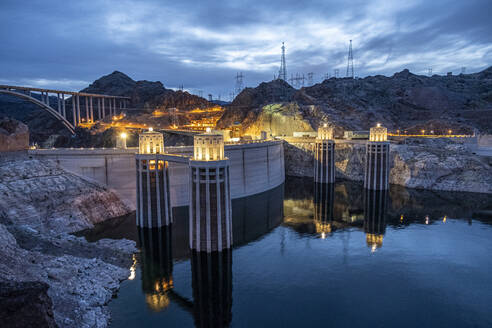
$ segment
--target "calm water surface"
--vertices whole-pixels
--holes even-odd
[[[188,225],[187,208],[175,208],[175,223],[172,228],[159,231],[139,231],[135,228],[134,215],[96,227],[85,236],[91,241],[104,237],[136,239],[143,251],[136,256],[132,279],[124,282],[116,298],[109,304],[112,314],[112,327],[263,327],[272,326],[295,327],[303,326],[366,327],[492,327],[492,195],[421,191],[392,186],[387,193],[367,193],[359,183],[343,182],[333,185],[315,185],[310,179],[288,178],[285,185],[263,194],[233,201],[234,249],[221,255],[203,256],[191,253],[188,247]]]

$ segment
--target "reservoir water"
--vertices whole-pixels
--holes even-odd
[[[191,253],[188,244],[188,213],[186,207],[175,208],[175,222],[170,229],[149,231],[136,230],[134,214],[104,223],[84,234],[89,241],[105,238],[128,238],[136,240],[141,250],[134,258],[130,279],[124,282],[116,297],[108,304],[112,314],[112,327],[298,327],[302,326],[365,327],[492,327],[492,195],[416,190],[393,186],[388,192],[368,193],[359,183],[341,182],[331,185],[316,185],[309,179],[287,177],[284,185],[265,193],[233,201],[233,229],[234,247],[231,251],[207,256]]]

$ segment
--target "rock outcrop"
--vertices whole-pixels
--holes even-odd
[[[2,327],[9,328],[38,327],[49,327],[47,328],[57,327],[53,314],[51,300],[47,294],[48,284],[37,281],[28,282],[0,281],[0,318],[2,318]]]
[[[390,183],[412,188],[421,189],[492,193],[492,164],[489,159],[472,153],[465,145],[446,139],[426,140],[422,141],[409,139],[407,144],[392,144],[390,158]],[[365,147],[364,143],[337,143],[336,148],[336,178],[358,181],[363,181],[364,175]],[[313,143],[285,143],[285,159],[286,175],[297,176],[313,176]]]
[[[110,191],[103,187],[62,170],[54,162],[17,158],[9,159],[2,158],[0,169],[0,249],[0,281],[10,285],[10,293],[17,294],[20,300],[23,296],[25,284],[35,283],[39,288],[31,292],[39,296],[34,299],[32,315],[39,317],[39,323],[48,322],[51,315],[59,327],[105,327],[109,324],[110,314],[106,305],[119,287],[120,282],[128,277],[133,254],[136,250],[134,242],[126,240],[101,240],[95,243],[89,243],[82,237],[77,237],[68,233],[94,226],[95,223],[128,213],[129,209]],[[7,314],[12,318],[21,316],[29,320],[30,316],[24,316],[22,306],[15,309],[10,307]]]
[[[297,104],[301,115],[316,129],[322,120],[342,128],[352,130],[366,130],[377,122],[380,122],[391,130],[411,130],[426,127],[427,131],[433,128],[427,123],[432,120],[438,129],[445,131],[450,129],[458,133],[469,133],[476,129],[484,133],[490,133],[492,129],[490,122],[492,118],[492,67],[478,73],[449,76],[441,76],[435,75],[431,77],[412,74],[406,69],[390,77],[380,76],[370,76],[362,79],[332,78],[311,86],[295,90],[283,81],[278,80],[261,84],[255,89],[248,88],[238,95],[227,109],[219,123],[220,128],[229,126],[235,121],[244,122],[243,126],[255,125],[256,121],[250,119],[249,112],[257,113],[263,106],[277,102]]]
[[[185,91],[175,91],[171,89],[166,89],[160,81],[153,82],[144,80],[140,81],[135,81],[123,73],[118,71],[113,72],[98,79],[80,92],[103,94],[131,97],[131,106],[134,108],[147,108],[151,109],[166,108],[177,108],[181,110],[188,110],[196,108],[203,108],[214,107],[216,104],[209,103],[206,99],[189,93]]]
[[[25,150],[29,148],[29,132],[28,127],[24,124],[14,119],[4,118],[0,118],[0,152]]]

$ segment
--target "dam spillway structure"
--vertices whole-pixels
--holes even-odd
[[[168,162],[160,155],[164,153],[164,141],[163,134],[153,131],[151,127],[148,131],[144,132],[139,135],[139,150],[135,157],[136,159],[136,180],[137,198],[136,223],[139,228],[158,228],[169,225],[173,222],[172,211],[170,200]]]
[[[377,126],[370,129],[370,133],[369,140],[366,145],[366,158],[365,169],[364,188],[371,190],[387,190],[389,186],[389,162],[390,144],[387,140],[387,129],[378,123]]]
[[[194,136],[194,144],[193,157],[189,160],[190,176],[190,200],[189,209],[190,249],[199,252],[219,252],[232,248],[232,215],[230,185],[229,161],[224,155],[224,135],[212,133],[208,128],[206,133]]]
[[[333,138],[333,128],[327,126],[326,122],[324,125],[318,128],[318,136],[315,143],[315,150],[314,179],[316,183],[335,183],[335,144]]]

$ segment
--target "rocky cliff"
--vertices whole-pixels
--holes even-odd
[[[95,223],[128,213],[129,209],[117,198],[115,194],[107,189],[62,170],[55,163],[47,161],[29,160],[26,155],[9,158],[3,157],[0,168],[0,249],[0,283],[9,287],[11,298],[0,298],[0,308],[8,307],[5,317],[15,318],[21,316],[45,326],[52,326],[52,318],[59,327],[103,327],[108,326],[110,315],[106,305],[119,287],[120,282],[128,277],[133,254],[136,250],[135,243],[125,240],[102,240],[95,243],[88,243],[85,239],[68,234],[91,226]],[[22,299],[29,297],[29,293],[38,295],[28,303],[18,307],[11,307],[11,304],[22,303]],[[24,287],[32,282],[37,282],[39,287],[36,292]],[[32,318],[21,315],[28,304],[31,309]],[[16,321],[3,322],[2,326],[15,328]]]
[[[298,105],[298,114],[315,129],[322,120],[333,125],[352,130],[366,130],[377,122],[381,122],[391,130],[419,131],[424,127],[428,131],[435,128],[429,126],[429,121],[433,122],[437,133],[440,129],[444,131],[451,129],[456,132],[469,133],[475,129],[488,134],[492,131],[492,67],[478,73],[449,76],[441,76],[435,75],[431,77],[412,74],[406,69],[390,77],[380,76],[370,76],[362,79],[334,78],[325,80],[321,83],[295,90],[283,81],[274,81],[260,84],[257,88],[243,90],[227,109],[219,123],[219,127],[225,127],[236,121],[243,122],[246,127],[256,124],[256,120],[250,118],[258,113],[263,106],[274,103]]]
[[[29,131],[27,126],[19,121],[7,118],[0,118],[0,152],[11,151],[26,150],[29,146]]]
[[[390,159],[390,183],[407,187],[421,189],[458,191],[492,193],[492,163],[490,157],[483,157],[472,153],[465,145],[446,139],[425,140],[409,139],[406,144],[392,144]],[[364,143],[337,143],[336,148],[336,178],[358,181],[363,181],[364,175],[365,147]],[[313,143],[285,143],[285,159],[286,175],[313,177]]]

